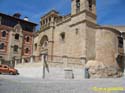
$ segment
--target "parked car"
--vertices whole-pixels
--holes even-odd
[[[13,75],[19,75],[18,70],[10,67],[7,65],[0,65],[0,74],[4,74],[2,73]]]

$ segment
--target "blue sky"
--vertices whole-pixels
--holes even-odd
[[[71,9],[71,0],[0,0],[0,12],[5,13],[11,15],[12,15],[16,12],[18,12],[22,14],[21,18],[25,17],[23,16],[28,16],[30,21],[34,22],[38,24],[39,24],[40,18],[42,16],[46,13],[52,9],[55,9],[60,12],[60,14],[64,15],[70,13]],[[125,0],[97,0],[97,20],[98,24],[105,25],[125,25]],[[38,30],[38,27],[37,28]]]

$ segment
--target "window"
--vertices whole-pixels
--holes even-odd
[[[6,31],[3,31],[2,33],[2,37],[6,37]]]
[[[45,20],[43,20],[43,25],[45,25]]]
[[[15,34],[15,39],[18,40],[19,40],[19,34]]]
[[[0,45],[0,49],[4,49],[4,43],[1,43]]]
[[[118,46],[119,48],[123,48],[123,38],[122,37],[118,37],[118,43],[119,41]]]
[[[2,20],[2,16],[0,16],[0,22]]]
[[[64,42],[65,36],[65,32],[63,32],[60,34],[61,40],[63,40]]]
[[[89,5],[89,9],[92,10],[92,0],[88,0]]]
[[[35,45],[35,50],[37,50],[37,42]]]
[[[40,41],[41,47],[43,49],[47,48],[48,44],[48,38],[45,34]]]
[[[4,68],[9,68],[6,66],[4,66]]]
[[[18,52],[18,46],[16,45],[14,45],[14,52]]]
[[[29,48],[26,48],[25,51],[25,53],[29,53]]]
[[[30,39],[28,35],[26,38],[26,42],[29,42]]]
[[[76,30],[76,36],[79,32],[79,29],[77,27]]]
[[[80,0],[76,0],[76,13],[80,12]]]
[[[51,17],[49,17],[49,22],[51,22]]]

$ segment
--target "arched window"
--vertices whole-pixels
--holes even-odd
[[[119,48],[123,48],[123,38],[122,37],[118,37],[118,46]]]
[[[92,10],[92,6],[93,0],[88,0],[89,8],[91,10]]]
[[[65,32],[62,32],[60,35],[62,41],[66,40],[65,39]]]
[[[37,43],[35,43],[35,50],[37,50]]]
[[[0,45],[0,49],[4,49],[4,43],[1,43]]]
[[[76,0],[76,13],[80,12],[80,0]]]
[[[49,17],[49,22],[51,22],[51,17]]]
[[[48,38],[45,34],[45,36],[43,36],[40,42],[40,45],[41,43],[42,48],[47,48],[48,44]]]
[[[29,53],[29,48],[26,48],[25,51],[25,53]]]
[[[26,42],[29,42],[30,39],[28,35],[26,38]]]
[[[45,20],[43,20],[43,25],[45,25]]]
[[[2,33],[2,37],[6,37],[6,31],[3,31]]]
[[[15,34],[15,39],[18,40],[19,40],[19,34]]]
[[[16,45],[14,45],[13,51],[16,52],[18,52],[18,46]]]

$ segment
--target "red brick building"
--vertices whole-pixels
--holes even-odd
[[[35,31],[35,27],[38,25],[27,20],[29,19],[26,17],[24,19],[20,19],[20,16],[22,16],[18,13],[16,13],[12,16],[1,13],[0,14],[0,59],[5,60],[3,61],[8,63],[8,62],[12,63],[12,61],[14,58],[18,61],[16,62],[29,62],[32,56],[33,44],[33,32]]]

